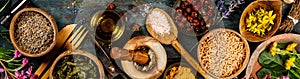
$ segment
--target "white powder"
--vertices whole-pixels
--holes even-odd
[[[170,25],[168,21],[166,16],[162,13],[158,11],[152,11],[149,15],[149,23],[150,23],[152,28],[155,33],[161,35],[159,36],[164,36],[164,34],[170,34]]]

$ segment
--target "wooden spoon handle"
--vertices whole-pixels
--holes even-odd
[[[179,40],[174,40],[173,42],[172,40],[172,45],[181,55],[193,68],[197,70],[197,72],[201,74],[205,79],[212,79],[212,77],[211,77],[205,73],[203,69],[200,67],[199,62],[198,62],[186,51],[178,41]]]

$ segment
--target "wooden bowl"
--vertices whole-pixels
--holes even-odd
[[[215,29],[210,31],[202,37],[200,41],[199,40],[199,44],[197,52],[198,59],[203,70],[212,77],[214,78],[221,79],[228,79],[236,77],[244,70],[248,63],[250,56],[250,49],[248,43],[245,38],[243,38],[240,34],[233,30],[222,28],[217,28],[219,29]],[[202,45],[204,45],[207,40],[205,39],[214,39],[210,37],[212,36],[210,35],[215,35],[220,33],[218,32],[223,32],[223,33],[227,32],[228,34],[228,32],[235,35],[240,38],[241,42],[242,42],[244,47],[241,51],[244,51],[245,52],[244,59],[241,60],[243,60],[241,64],[237,70],[229,75],[230,76],[222,77],[212,74],[210,71],[209,73],[209,70],[205,68],[204,63],[203,61],[202,63],[202,59],[200,53],[202,53],[206,50],[200,50],[203,48],[208,49],[207,46],[203,47]],[[228,44],[227,44],[223,46],[228,46]],[[214,49],[217,50],[221,50],[219,49]],[[223,40],[227,39],[229,38],[226,38]],[[226,52],[226,47],[225,50]],[[224,54],[226,54],[225,52]]]
[[[75,50],[71,51],[69,50],[67,51],[66,51],[59,55],[55,60],[50,69],[49,79],[53,79],[54,77],[53,78],[53,73],[55,73],[54,70],[55,66],[58,64],[59,60],[60,60],[65,57],[67,56],[80,55],[87,57],[92,60],[97,67],[99,72],[98,76],[100,77],[97,79],[104,79],[105,76],[103,66],[101,63],[101,61],[95,56],[88,52],[81,50]]]
[[[11,40],[14,47],[15,48],[21,52],[19,53],[21,53],[26,56],[31,57],[38,57],[42,56],[51,51],[54,47],[56,43],[57,39],[57,35],[58,31],[56,23],[54,19],[46,12],[38,8],[26,8],[16,13],[16,14],[12,19],[11,24],[10,22],[10,27],[9,31]],[[40,14],[49,21],[51,25],[50,25],[53,31],[53,37],[52,42],[49,47],[44,50],[44,51],[33,54],[30,53],[19,47],[19,45],[16,40],[15,36],[15,31],[17,20],[21,15],[21,14],[25,12],[34,12]],[[42,34],[40,33],[31,33],[34,34]],[[30,40],[28,40],[34,42],[36,41]],[[49,35],[48,33],[47,35]]]
[[[191,66],[186,63],[181,62],[177,62],[172,64],[165,70],[163,77],[163,79],[166,79],[166,75],[167,77],[169,75],[172,68],[175,67],[179,67],[180,66],[190,68],[191,72],[192,74],[193,72],[193,74],[196,78],[197,79],[197,71],[192,68]]]
[[[242,14],[240,19],[239,28],[241,35],[247,39],[248,41],[253,42],[260,42],[265,40],[269,38],[274,34],[275,34],[279,27],[281,23],[282,11],[282,2],[279,0],[268,1],[264,1],[258,0],[259,1],[255,1],[249,4],[245,9]],[[248,13],[254,12],[252,11],[255,9],[260,8],[260,7],[264,8],[268,10],[273,10],[273,13],[276,14],[276,17],[274,21],[274,25],[270,31],[268,32],[266,32],[266,34],[262,36],[260,36],[251,32],[246,30],[246,25],[247,27],[246,21],[246,17],[247,19]]]
[[[246,71],[246,76],[245,74],[246,79],[250,79],[250,77],[254,77],[254,79],[258,79],[256,73],[263,67],[259,64],[258,59],[258,58],[260,54],[263,50],[267,49],[267,47],[271,44],[276,41],[276,42],[281,43],[296,42],[298,43],[298,47],[297,45],[296,49],[299,53],[300,49],[300,45],[299,47],[300,41],[300,35],[296,34],[293,34],[290,33],[286,34],[282,34],[274,36],[260,44],[254,51],[251,57],[248,65]]]
[[[121,60],[121,64],[123,68],[125,73],[130,77],[134,79],[156,79],[162,74],[166,67],[167,61],[167,56],[166,52],[164,48],[158,41],[151,37],[147,36],[138,36],[131,39],[125,44],[124,49],[131,50],[135,50],[137,47],[142,46],[148,46],[153,52],[155,56],[156,64],[155,62],[153,68],[147,71],[142,71],[137,69],[134,64],[136,62],[131,61]],[[150,54],[149,56],[151,57]]]

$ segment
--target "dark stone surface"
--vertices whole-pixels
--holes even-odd
[[[145,8],[145,5],[151,5],[151,7],[158,7],[163,9],[167,11],[171,15],[173,5],[176,0],[139,0],[142,2],[135,2],[135,0],[78,0],[31,0],[35,6],[44,10],[50,14],[56,21],[59,29],[63,28],[65,25],[75,23],[87,27],[90,31],[89,35],[94,36],[93,32],[94,28],[90,26],[90,21],[93,15],[98,11],[107,9],[107,5],[110,3],[114,3],[117,7],[116,11],[123,12],[128,12],[131,16],[125,22],[125,32],[121,38],[121,39],[115,42],[111,43],[111,46],[115,46],[122,47],[130,38],[134,36],[143,35],[150,36],[147,31],[145,27],[145,15],[142,9]],[[217,27],[223,27],[227,28],[232,29],[238,32],[239,22],[240,17],[243,11],[252,0],[246,0],[246,3],[240,6],[230,15],[228,19],[223,19],[223,23],[222,23]],[[191,55],[198,61],[196,52],[197,46],[194,48],[192,47],[200,40],[201,36],[197,37],[189,36],[179,33],[178,38],[179,41],[187,51],[190,51]],[[177,62],[184,61],[171,45],[163,45],[167,51],[168,59],[168,65],[173,64],[171,63]],[[93,43],[91,43],[93,37],[86,39],[82,45],[82,49],[84,49],[90,52],[95,53],[93,46]],[[137,5],[141,13],[135,13],[130,10],[129,5]],[[132,27],[134,23],[141,25],[141,31],[133,32]],[[255,43],[249,42],[251,51],[252,53],[260,43]],[[300,24],[298,23],[293,29],[292,33],[300,33]],[[283,8],[283,15],[287,15],[290,5],[285,5]],[[11,48],[11,44],[3,43],[3,39],[0,39],[1,44],[0,46],[5,47]],[[109,52],[109,47],[104,44],[105,43],[99,42],[104,46],[106,51]],[[243,77],[245,72],[242,72],[239,78]],[[0,28],[0,30],[4,30],[8,28]],[[12,3],[13,4],[16,0],[13,0]],[[1,4],[3,0],[1,0],[0,4]],[[150,3],[148,4],[142,4],[144,3]],[[38,63],[40,61],[34,61]],[[117,64],[120,61],[116,61]],[[285,18],[285,16],[282,17]],[[201,78],[203,77],[198,77]]]

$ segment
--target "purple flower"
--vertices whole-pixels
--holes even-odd
[[[15,59],[21,57],[23,55],[17,50],[15,50],[14,55],[13,59],[14,58]]]
[[[217,4],[218,10],[221,12],[224,5],[224,1],[223,0],[219,0]]]
[[[26,79],[27,77],[24,72],[24,70],[20,71],[22,72],[15,71],[16,79]]]
[[[23,57],[22,63],[22,67],[25,67],[28,63],[28,59],[24,58]]]
[[[32,67],[31,65],[25,73],[28,75],[26,76],[30,76],[32,71]]]
[[[2,68],[0,68],[0,73],[4,72],[5,70]]]

